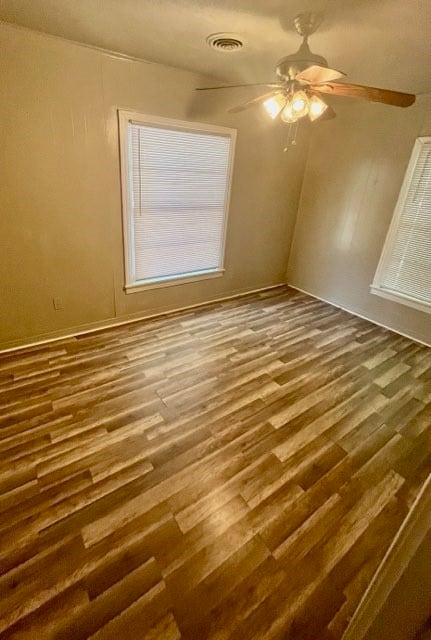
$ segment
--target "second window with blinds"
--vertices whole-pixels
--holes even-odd
[[[416,140],[380,260],[371,289],[373,293],[398,302],[431,314],[431,137],[421,137]]]
[[[236,130],[210,125],[172,120],[123,111],[119,111],[125,257],[126,291],[131,292],[219,276],[224,272],[224,250]]]

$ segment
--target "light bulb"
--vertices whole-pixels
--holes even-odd
[[[313,121],[320,117],[324,113],[328,106],[321,98],[314,94],[309,101],[309,112],[308,114],[311,121]]]
[[[309,106],[309,101],[307,96],[305,92],[301,90],[294,93],[294,94],[291,100],[291,108],[293,113],[299,118],[307,115]]]
[[[263,104],[264,108],[272,119],[275,119],[284,107],[286,103],[286,98],[282,95],[277,95],[267,99]]]
[[[284,122],[289,123],[293,123],[297,121],[298,119],[298,115],[293,112],[291,100],[286,105],[281,113],[281,118]]]

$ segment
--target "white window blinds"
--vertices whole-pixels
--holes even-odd
[[[400,194],[372,289],[376,293],[386,294],[398,297],[407,304],[411,301],[413,306],[430,311],[431,307],[431,138],[419,138],[416,142]]]
[[[231,135],[223,134],[128,121],[128,173],[129,245],[132,282],[149,283],[220,271],[223,267],[224,242],[231,163]]]

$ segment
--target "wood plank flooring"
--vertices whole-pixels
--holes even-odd
[[[22,639],[221,640],[335,640],[340,638],[370,579],[431,468],[431,350],[293,290],[282,288],[261,294],[0,356],[0,638]]]

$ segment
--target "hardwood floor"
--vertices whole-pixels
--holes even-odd
[[[24,639],[219,640],[226,639],[339,640],[372,575],[431,468],[431,350],[298,292],[282,288],[266,293],[0,356],[0,619],[0,638]]]
[[[416,639],[414,640],[431,640],[431,620],[430,620],[424,629],[418,634]]]

